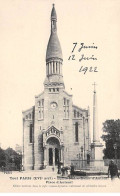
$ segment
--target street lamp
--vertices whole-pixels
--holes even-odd
[[[79,161],[79,170],[80,168],[80,158],[81,154],[79,153],[78,152],[77,157]]]

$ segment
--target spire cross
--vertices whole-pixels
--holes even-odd
[[[94,82],[95,83],[91,85],[94,85],[94,92],[96,92],[95,86],[98,85]]]

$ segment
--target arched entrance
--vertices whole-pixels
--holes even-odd
[[[58,165],[59,162],[61,158],[60,148],[60,144],[58,139],[55,137],[51,137],[49,138],[48,139],[46,143],[47,143],[48,154],[47,158],[48,157],[47,163],[49,164],[46,164],[50,166],[54,165]]]

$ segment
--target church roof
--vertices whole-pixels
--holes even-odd
[[[54,5],[53,6],[51,13],[51,33],[48,44],[47,49],[46,56],[46,60],[50,59],[51,58],[58,58],[62,59],[62,52],[59,40],[57,34],[57,29],[56,25],[57,17]]]
[[[59,40],[57,34],[58,33],[51,33],[48,44],[47,49],[46,56],[46,60],[50,58],[58,58],[62,59],[62,52]]]
[[[51,13],[51,19],[56,19],[57,21],[57,16],[56,11],[53,3],[53,7]]]

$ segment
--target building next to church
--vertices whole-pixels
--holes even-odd
[[[90,147],[89,120],[89,109],[83,109],[73,104],[72,95],[68,94],[65,89],[63,74],[63,61],[62,52],[60,44],[57,33],[57,19],[56,10],[53,4],[51,15],[51,32],[47,48],[46,55],[46,77],[44,83],[44,91],[35,97],[35,105],[29,109],[23,112],[23,162],[24,170],[38,170],[50,166],[54,166],[61,162],[65,165],[69,165],[75,161],[78,157],[83,160],[89,160],[91,151]]]

